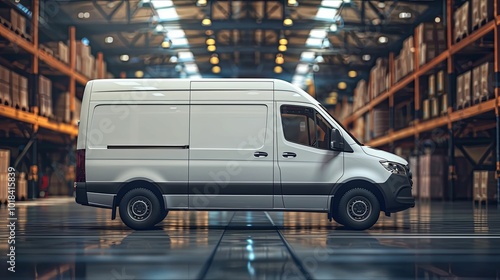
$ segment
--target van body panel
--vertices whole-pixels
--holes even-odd
[[[102,92],[95,92],[92,96],[92,101],[95,102],[109,101],[113,104],[119,104],[125,102],[134,102],[134,104],[141,102],[148,102],[153,104],[164,101],[172,101],[189,102],[189,91],[171,90],[160,90],[140,91],[134,90],[136,91],[124,91]]]
[[[89,107],[91,96],[93,95],[92,92],[94,81],[89,81],[86,85],[82,101],[81,108],[79,123],[77,143],[77,150],[85,150],[87,143],[87,124],[89,112]]]
[[[235,79],[234,81],[232,80],[220,81],[222,80],[215,80],[191,81],[191,90],[193,93],[197,91],[209,91],[213,92],[238,90],[249,91],[247,92],[271,91],[271,94],[274,89],[274,80],[257,80]],[[204,95],[208,98],[217,98],[217,95]],[[224,100],[232,100],[231,96],[230,98]]]
[[[132,91],[141,91],[164,90],[171,90],[173,89],[181,91],[190,91],[190,80],[182,79],[100,79],[98,80],[94,80],[94,87],[92,92],[99,92]]]

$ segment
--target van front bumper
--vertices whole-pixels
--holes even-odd
[[[88,202],[87,191],[86,187],[86,183],[82,182],[76,182],[74,183],[75,193],[75,199],[76,203],[83,205],[89,205]]]
[[[385,212],[389,212],[391,213],[401,211],[415,206],[415,200],[412,194],[412,185],[411,172],[409,172],[409,176],[405,176],[394,174],[391,175],[386,182],[380,184],[380,189],[384,192],[385,202]]]

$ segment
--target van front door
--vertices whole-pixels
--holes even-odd
[[[281,183],[284,205],[286,209],[300,209],[323,210],[328,209],[328,198],[334,185],[343,174],[343,153],[330,150],[330,132],[333,126],[314,107],[298,103],[289,102],[285,103],[278,102],[276,110],[279,114],[277,125],[278,164],[281,175]]]

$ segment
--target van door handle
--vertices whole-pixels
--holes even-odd
[[[292,157],[293,158],[297,156],[296,153],[290,152],[284,152],[282,156],[286,158]]]
[[[258,151],[254,153],[254,157],[260,158],[261,157],[267,157],[268,155],[268,153],[264,152],[263,152]]]

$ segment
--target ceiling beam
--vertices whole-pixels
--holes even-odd
[[[195,56],[200,55],[210,55],[205,45],[198,45],[182,48],[164,49],[160,47],[144,48],[136,48],[125,50],[122,48],[109,48],[101,50],[106,56],[120,55],[125,53],[129,55],[145,55],[149,54],[154,55],[177,55],[178,52],[187,51],[192,52]],[[351,47],[347,49],[341,48],[330,48],[326,49],[316,48],[309,48],[303,45],[288,45],[288,48],[284,55],[294,54],[299,55],[305,51],[311,51],[323,55],[340,55],[344,54],[359,55],[367,54],[374,55],[382,55],[387,54],[388,50],[387,47],[383,46],[376,48],[361,48]],[[252,53],[256,52],[265,53],[279,53],[278,49],[276,45],[261,46],[243,45],[236,45],[224,46],[218,45],[216,51],[217,54],[226,53],[232,53],[236,52],[245,53]]]
[[[254,20],[247,19],[241,20],[213,20],[211,26],[207,27],[202,26],[200,20],[194,20],[191,19],[187,20],[166,21],[158,23],[163,25],[168,32],[169,29],[200,30],[208,29],[216,31],[221,30],[309,30],[319,28],[327,29],[334,21],[310,20],[294,20],[293,26],[288,27],[284,27],[282,20],[265,20],[261,22]],[[151,23],[147,22],[128,23],[124,22],[91,22],[82,22],[77,25],[83,33],[96,35],[120,32],[132,32],[139,31],[149,32],[154,31],[154,27]],[[359,22],[344,22],[343,27],[339,30],[352,31],[374,32],[388,34],[403,34],[413,27],[413,23],[403,23],[379,25],[366,25]],[[57,22],[57,24],[72,24],[68,22]]]

